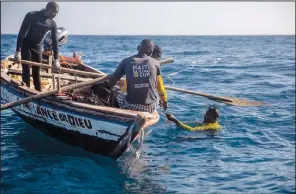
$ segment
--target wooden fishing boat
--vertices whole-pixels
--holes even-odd
[[[126,150],[130,144],[137,139],[137,136],[147,128],[155,124],[159,121],[159,115],[157,111],[151,113],[120,109],[107,104],[92,104],[75,100],[74,96],[87,96],[91,95],[91,87],[83,87],[85,88],[74,89],[69,92],[61,92],[57,95],[52,95],[20,105],[11,108],[15,113],[25,121],[37,129],[53,137],[73,145],[82,147],[90,151],[106,155],[116,159],[120,157]],[[52,61],[49,54],[43,54],[43,62],[49,62],[46,64],[40,64],[41,68],[42,92],[50,91],[56,88],[60,89],[65,86],[93,79],[106,74],[102,72],[82,63],[68,63],[67,58],[63,57],[66,61],[62,64],[62,74],[56,74],[51,72],[50,65],[46,65]],[[30,89],[21,80],[21,65],[15,64],[12,59],[12,55],[1,61],[1,104],[13,102],[21,99],[34,96],[40,94],[34,87],[32,80]],[[71,59],[70,62],[77,61],[76,59]]]

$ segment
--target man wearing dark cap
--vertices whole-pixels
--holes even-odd
[[[47,31],[51,30],[52,37],[52,41],[54,56],[54,66],[55,70],[60,70],[60,66],[58,54],[57,25],[53,19],[59,11],[59,7],[57,3],[52,1],[52,2],[47,3],[46,8],[39,11],[35,11],[27,13],[23,21],[18,35],[16,48],[15,59],[15,63],[21,63],[21,59],[25,60],[41,63],[42,59],[42,40]],[[41,91],[40,67],[36,66],[32,66],[32,73],[35,90]],[[22,79],[29,88],[30,86],[30,70],[28,65],[22,63]]]
[[[158,99],[157,92],[160,97],[163,107],[166,111],[167,105],[168,97],[164,86],[161,74],[159,62],[155,59],[151,57],[154,49],[154,45],[151,39],[143,39],[138,50],[138,54],[124,59],[121,62],[113,74],[109,75],[109,86],[112,87],[120,80],[123,75],[126,75],[127,89],[127,94],[117,90],[117,100],[120,108],[133,110],[138,111],[150,112],[150,113],[154,111],[158,103]]]

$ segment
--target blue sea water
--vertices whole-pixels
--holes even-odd
[[[136,36],[70,36],[68,44],[60,48],[60,52],[64,55],[72,56],[72,52],[83,53],[83,62],[110,74],[122,59],[136,53],[137,46],[143,38],[150,38],[162,47],[164,58],[171,57],[175,59],[174,63],[161,67],[165,84],[219,96],[228,96],[266,102],[266,106],[254,107],[246,107],[232,106],[212,101],[203,97],[169,91],[169,111],[182,121],[201,121],[209,104],[217,105],[221,113],[220,123],[223,128],[217,132],[193,132],[182,130],[167,122],[163,112],[159,110],[161,117],[159,123],[147,130],[139,159],[133,162],[133,153],[126,152],[118,161],[71,146],[47,136],[27,124],[10,110],[1,111],[1,193],[147,193],[295,193],[295,36]],[[1,35],[1,59],[15,52],[16,35]]]

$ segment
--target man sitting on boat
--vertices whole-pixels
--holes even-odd
[[[126,74],[127,89],[127,93],[122,92],[119,88],[114,87],[113,90],[120,108],[133,110],[138,111],[153,112],[156,108],[158,101],[157,92],[160,97],[160,99],[164,109],[166,110],[167,106],[167,102],[168,98],[163,82],[160,69],[159,61],[151,57],[154,49],[154,45],[151,39],[145,39],[141,42],[138,53],[139,54],[123,59],[113,74],[109,75],[109,86],[112,87]]]
[[[162,55],[162,50],[160,46],[156,45],[155,44],[153,52],[151,56],[153,58],[159,61],[161,59]],[[124,80],[120,80],[117,82],[117,86],[118,84],[121,88],[121,91],[124,92],[128,91],[127,90],[127,86],[125,78]],[[139,52],[140,45],[138,45],[137,49]],[[159,66],[159,63],[158,64]],[[160,66],[159,67],[160,69]]]
[[[215,106],[211,105],[206,112],[205,117],[204,115],[204,120],[202,125],[198,125],[194,127],[189,126],[178,120],[174,117],[174,115],[166,113],[166,115],[167,119],[174,122],[179,127],[187,130],[194,131],[213,130],[219,129],[220,127],[219,122],[218,124],[218,119],[220,115],[219,111],[217,110]]]
[[[60,66],[58,55],[58,50],[57,27],[55,22],[53,19],[57,14],[59,10],[58,4],[52,1],[47,4],[45,9],[40,11],[35,11],[27,13],[23,21],[18,35],[17,42],[15,57],[15,63],[21,63],[21,59],[41,63],[42,57],[42,40],[45,34],[50,29],[52,33],[52,42],[54,54],[54,67],[59,70]],[[40,66],[32,66],[32,73],[35,90],[41,91]],[[28,87],[30,87],[30,67],[26,64],[22,64],[22,81],[25,82]]]

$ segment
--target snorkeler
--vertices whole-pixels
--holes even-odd
[[[218,119],[220,115],[219,111],[218,111],[214,105],[210,105],[208,109],[205,114],[203,123],[194,127],[189,126],[178,120],[176,118],[174,115],[167,113],[166,114],[167,119],[176,123],[177,126],[184,129],[192,131],[196,131],[211,130],[215,130],[219,128],[220,128],[220,126],[218,122]]]

